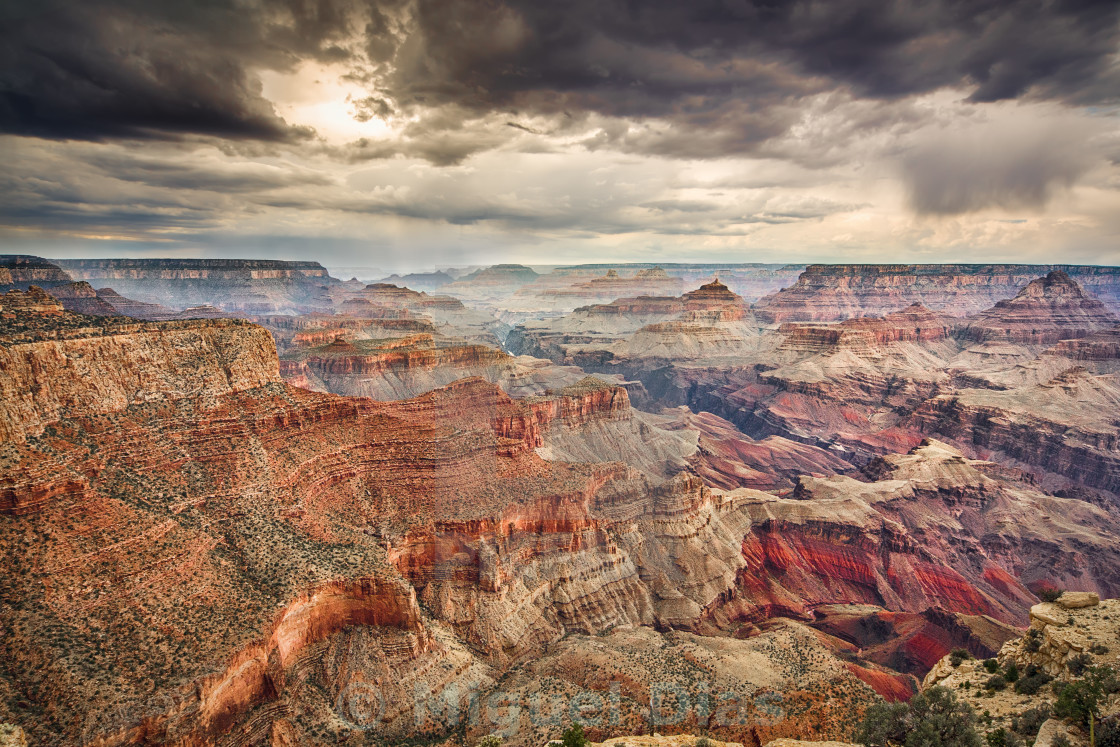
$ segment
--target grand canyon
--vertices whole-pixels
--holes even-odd
[[[0,18],[0,747],[1120,747],[1120,2],[1100,0],[1,0]]]
[[[0,258],[0,595],[0,719],[32,744],[116,745],[470,743],[496,732],[512,745],[541,745],[581,718],[594,739],[643,734],[699,734],[753,746],[784,738],[851,740],[869,706],[912,699],[956,650],[981,660],[1008,653],[1039,614],[1039,596],[1057,590],[1120,597],[1120,268],[1077,266],[806,266],[481,268],[421,291],[397,283],[337,279],[315,262],[115,260],[67,262],[11,254]],[[1056,656],[1060,664],[1089,650],[1083,644]]]

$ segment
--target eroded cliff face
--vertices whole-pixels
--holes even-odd
[[[304,376],[307,380],[321,383],[323,390],[350,396],[362,396],[380,400],[405,399],[448,384],[458,379],[478,375],[496,383],[514,366],[512,359],[501,351],[481,345],[445,340],[436,341],[431,334],[412,335],[388,340],[351,340],[340,334],[324,345],[294,348],[285,357],[287,376]],[[315,341],[316,332],[299,338],[294,342],[303,343]]]
[[[70,416],[112,413],[135,403],[217,397],[278,382],[276,353],[266,330],[234,320],[166,322],[149,325],[114,319],[97,326],[78,326],[48,335],[37,332],[16,332],[0,337],[0,441],[19,440],[40,434],[46,424]],[[57,316],[55,309],[39,309],[36,315]]]
[[[0,255],[0,292],[11,290],[28,290],[31,285],[48,288],[72,282],[72,278],[57,265],[41,258],[27,255]]]
[[[955,325],[954,320],[933,312],[918,304],[914,304],[903,310],[878,317],[854,319],[835,324],[786,323],[778,331],[784,338],[781,349],[800,353],[817,354],[849,351],[864,355],[885,352],[889,345],[902,342],[919,343],[935,343],[947,340],[952,336]]]
[[[958,316],[978,313],[1005,299],[1013,297],[1025,286],[1041,274],[1054,270],[1062,270],[1115,308],[1120,287],[1120,269],[1086,266],[989,265],[811,265],[801,274],[796,284],[760,300],[755,306],[755,313],[761,320],[772,323],[799,321],[833,321],[862,316],[878,316],[918,303],[930,309]]]
[[[1056,270],[1043,277],[1032,281],[1012,299],[1004,300],[970,320],[963,331],[967,338],[980,342],[996,340],[1031,345],[1053,345],[1062,340],[1086,337],[1098,331],[1120,325],[1120,319],[1096,299],[1087,295],[1064,271]]]
[[[1107,512],[1080,501],[1049,496],[989,463],[968,460],[947,445],[930,441],[906,455],[890,455],[868,466],[863,483],[850,477],[804,478],[790,498],[756,494],[747,503],[752,529],[743,546],[749,561],[739,598],[731,603],[741,614],[761,619],[775,611],[801,616],[820,603],[872,604],[896,611],[921,612],[929,608],[941,608],[960,613],[989,615],[1009,623],[1020,623],[1035,598],[1029,588],[1051,585],[1110,593],[1116,585],[1120,556]]]

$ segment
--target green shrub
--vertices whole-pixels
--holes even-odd
[[[1051,717],[1052,713],[1049,703],[1025,711],[1012,719],[1012,729],[1021,736],[1030,740],[1034,740],[1042,724]]]
[[[968,705],[959,701],[952,692],[943,687],[935,687],[913,697],[908,704],[877,704],[868,709],[858,735],[861,743],[870,747],[981,747],[981,740],[976,728],[976,715]]]
[[[503,739],[500,735],[491,734],[484,737],[478,742],[478,747],[499,747],[502,745]]]
[[[1102,694],[1098,686],[1092,680],[1086,679],[1066,684],[1062,688],[1054,705],[1053,710],[1055,717],[1070,719],[1080,726],[1087,728],[1090,716],[1095,715],[1098,711]]]
[[[1004,671],[1004,676],[1008,684],[1017,682],[1020,677],[1019,671],[1015,662],[1009,662]]]
[[[884,747],[904,744],[909,729],[910,709],[906,704],[896,703],[878,703],[868,708],[861,725],[858,737],[861,744],[873,747]]]
[[[1106,721],[1101,722],[1096,731],[1096,747],[1120,747],[1120,721],[1116,716]]]
[[[997,660],[993,658],[989,658],[983,662],[983,666],[989,673],[994,674],[998,671],[999,666]]]
[[[1085,653],[1081,653],[1069,660],[1067,664],[1070,673],[1077,677],[1082,676],[1092,664],[1092,658]]]
[[[1039,599],[1044,602],[1055,602],[1062,594],[1064,590],[1052,587],[1048,587],[1039,590],[1037,593]]]
[[[1034,665],[1029,665],[1023,674],[1015,684],[1015,691],[1020,694],[1027,695],[1034,695],[1044,686],[1053,680],[1052,676],[1042,671]]]
[[[1004,676],[997,674],[988,679],[984,686],[986,690],[1001,691],[1005,689],[1007,685],[1007,682]]]
[[[965,649],[959,648],[953,650],[950,654],[950,661],[953,667],[958,667],[963,661],[972,659],[971,654]]]
[[[1023,743],[1016,734],[1001,727],[986,734],[986,742],[989,747],[1021,747]]]
[[[1105,655],[1109,653],[1110,649],[1106,646],[1102,644],[1098,643],[1093,643],[1089,650],[1092,654],[1099,655]]]
[[[587,747],[589,741],[584,734],[582,725],[577,722],[572,724],[568,729],[563,732],[561,740],[563,747]]]

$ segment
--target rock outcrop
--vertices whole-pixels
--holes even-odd
[[[113,317],[98,326],[81,326],[87,318],[48,308],[44,314],[75,326],[44,332],[15,331],[0,336],[0,442],[21,440],[41,434],[46,424],[68,417],[116,412],[138,403],[217,397],[279,382],[275,349],[265,329],[237,321],[138,323]],[[3,305],[7,309],[17,291],[5,295]],[[22,296],[35,298],[34,290]]]
[[[1032,345],[1052,345],[1064,340],[1089,336],[1095,332],[1120,325],[1120,319],[1096,299],[1086,295],[1077,283],[1061,270],[1054,270],[1044,277],[1032,281],[1012,299],[1004,300],[968,321],[962,333],[969,339],[984,342],[995,340]]]
[[[120,314],[116,308],[101,297],[88,282],[80,281],[57,286],[50,289],[50,295],[57,299],[67,311],[93,316],[115,316]]]

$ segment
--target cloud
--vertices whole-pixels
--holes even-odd
[[[97,140],[125,138],[164,139],[193,135],[269,141],[289,141],[310,136],[309,130],[285,123],[261,94],[260,82],[250,68],[256,65],[283,67],[305,56],[331,57],[330,28],[341,22],[328,11],[330,3],[268,3],[269,12],[253,12],[248,5],[227,0],[199,3],[152,0],[148,2],[101,0],[67,3],[56,0],[18,0],[5,4],[0,29],[0,131],[47,138]]]
[[[956,215],[994,208],[1010,210],[1039,209],[1046,205],[1057,190],[1070,187],[1093,166],[1097,159],[1086,143],[1100,128],[1092,123],[1068,118],[1040,119],[1024,118],[980,123],[966,128],[940,133],[927,139],[901,157],[901,174],[908,189],[911,207],[921,215]]]
[[[1027,97],[1096,104],[1118,101],[1120,6],[1110,0],[976,0],[879,0],[768,2],[764,0],[646,0],[640,4],[579,0],[557,3],[532,0],[292,0],[183,2],[176,0],[89,0],[82,2],[15,0],[5,5],[0,30],[0,131],[57,139],[173,138],[191,135],[280,142],[311,136],[309,130],[283,120],[261,90],[262,71],[292,70],[309,60],[348,68],[347,78],[369,92],[353,100],[353,117],[396,119],[412,130],[385,144],[445,166],[517,136],[524,117],[547,120],[547,132],[586,124],[588,115],[617,119],[620,125],[584,134],[588,145],[679,158],[714,158],[726,153],[751,153],[799,123],[798,108],[805,99],[841,90],[856,99],[897,100],[947,87],[965,89],[976,103]],[[455,131],[459,125],[438,114],[446,109],[463,119],[495,120],[494,134],[485,138],[440,137],[436,130]]]

